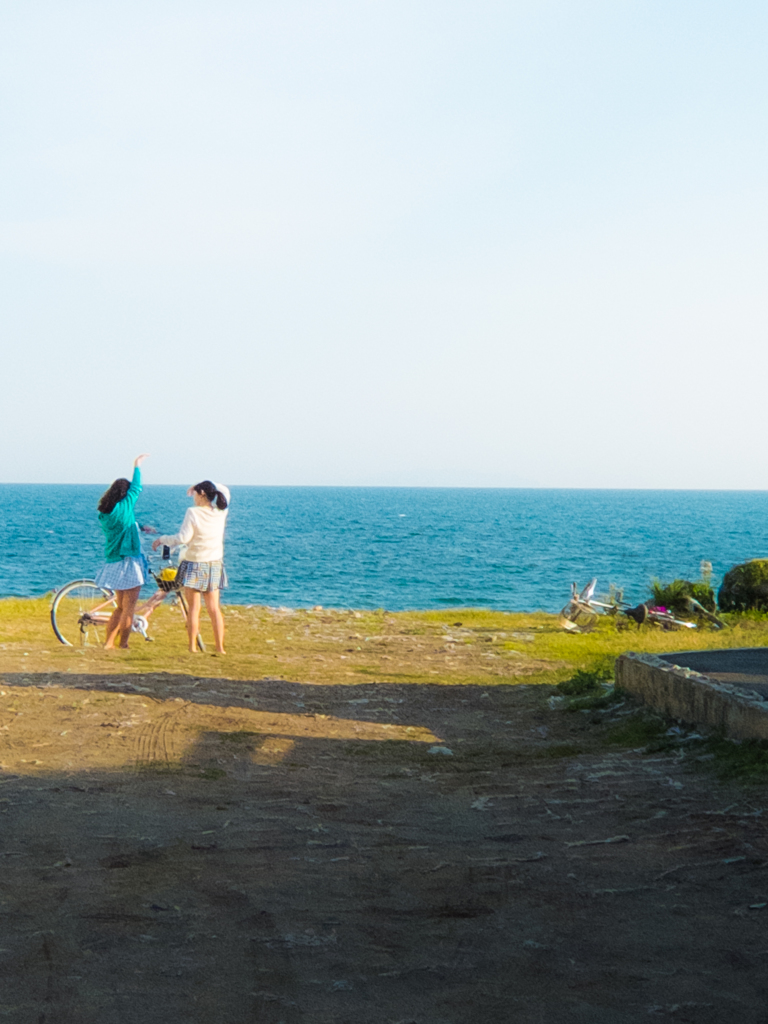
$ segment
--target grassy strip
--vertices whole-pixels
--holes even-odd
[[[135,634],[128,653],[62,647],[54,637],[50,624],[48,599],[0,599],[0,670],[8,672],[181,672],[248,680],[273,676],[291,681],[349,684],[377,681],[419,684],[433,683],[487,686],[502,683],[560,683],[570,679],[576,688],[610,677],[616,656],[627,650],[659,653],[680,650],[768,645],[768,616],[752,613],[728,616],[730,629],[669,632],[650,626],[637,627],[623,619],[602,618],[592,633],[573,635],[560,630],[555,616],[543,613],[509,613],[472,609],[415,612],[300,610],[229,606],[225,609],[229,652],[226,659],[188,654],[180,610],[165,604],[154,614],[149,628],[155,643],[145,643]],[[211,639],[205,617],[202,630],[210,645]]]

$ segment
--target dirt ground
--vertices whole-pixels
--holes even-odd
[[[342,686],[263,679],[257,682],[166,673],[80,674],[9,672],[0,677],[0,980],[0,1021],[33,1024],[460,1024],[479,1022],[618,1024],[659,1018],[694,1022],[768,1022],[768,845],[765,788],[718,782],[705,762],[675,752],[650,754],[609,741],[634,707],[568,713],[543,685],[450,686],[365,682]]]

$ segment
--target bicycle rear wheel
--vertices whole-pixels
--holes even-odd
[[[51,610],[51,622],[55,635],[62,644],[77,647],[96,647],[104,645],[106,638],[106,625],[116,607],[115,595],[110,589],[98,586],[93,580],[76,580],[63,587],[55,596]]]

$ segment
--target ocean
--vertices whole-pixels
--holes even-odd
[[[582,587],[595,575],[601,592],[612,583],[623,588],[628,601],[645,600],[651,579],[698,578],[701,560],[711,561],[716,582],[735,563],[768,554],[768,491],[696,491],[285,487],[234,487],[224,555],[231,587],[222,595],[227,603],[298,607],[433,609],[466,606],[516,611],[535,610],[558,611],[567,601],[572,580]],[[100,564],[102,546],[95,508],[103,487],[87,485],[4,485],[0,485],[0,596],[37,596],[53,591],[72,579],[92,576]],[[182,486],[146,486],[137,504],[137,520],[170,534],[178,528],[189,501]]]

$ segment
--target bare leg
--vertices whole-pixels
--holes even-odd
[[[131,589],[117,592],[123,595],[122,610],[122,614],[120,622],[120,641],[119,645],[122,650],[127,648],[133,622],[134,612],[140,591],[142,587],[136,587]]]
[[[121,621],[123,613],[122,609],[123,605],[124,591],[116,591],[116,609],[112,614],[107,624],[105,648],[109,650],[114,648],[114,643]]]
[[[200,598],[200,592],[191,588],[184,587],[184,594],[188,605],[187,620],[187,627],[190,653],[197,653],[197,643],[196,639],[199,631],[199,624],[201,603]]]
[[[224,635],[225,629],[224,622],[224,618],[220,608],[220,591],[218,590],[204,592],[203,596],[213,629],[216,652],[220,654],[225,654],[224,645]]]

